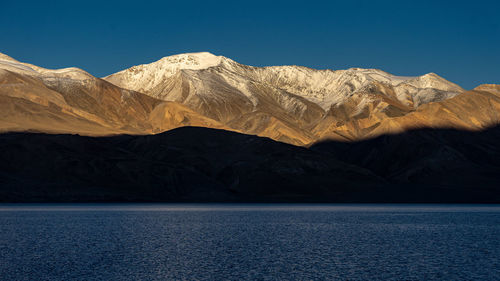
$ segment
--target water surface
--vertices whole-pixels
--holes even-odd
[[[356,205],[203,204],[3,204],[0,209],[0,278],[6,280],[219,280],[227,279],[290,280],[330,279],[353,280],[378,280],[385,279],[402,280],[498,280],[500,275],[500,206],[467,205]]]

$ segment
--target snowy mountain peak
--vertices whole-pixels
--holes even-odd
[[[103,78],[110,82],[119,85],[124,88],[131,89],[135,89],[138,91],[146,92],[163,81],[173,76],[182,70],[201,70],[220,65],[224,61],[228,61],[230,60],[222,56],[217,56],[208,52],[200,52],[196,53],[186,53],[164,57],[157,61],[147,64],[138,65]]]
[[[162,66],[170,67],[174,67],[180,69],[191,69],[195,70],[204,69],[218,65],[222,62],[223,58],[222,56],[217,56],[211,53],[207,52],[200,52],[196,53],[188,53],[169,56],[163,58],[152,64],[159,64]]]

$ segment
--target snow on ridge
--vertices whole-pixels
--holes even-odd
[[[61,78],[68,78],[76,80],[83,80],[93,78],[93,76],[81,69],[75,67],[71,67],[58,69],[48,69],[31,64],[27,63],[20,62],[4,54],[0,53],[0,69],[4,69],[13,72],[33,76],[46,78],[50,77]]]
[[[221,56],[217,56],[208,52],[198,52],[196,53],[186,53],[173,55],[164,57],[156,61],[150,63],[137,65],[110,75],[106,77],[109,77],[119,73],[143,71],[144,72],[156,72],[160,71],[162,74],[166,74],[170,73],[171,75],[166,76],[170,76],[174,74],[179,70],[199,70],[208,68],[219,65],[221,64],[225,57]]]
[[[102,78],[121,87],[138,91],[148,91],[165,80],[173,76],[181,70],[201,70],[220,65],[224,61],[231,61],[223,56],[217,56],[208,52],[200,52],[196,53],[188,53],[180,54],[164,57],[152,63],[137,65]]]
[[[196,53],[188,53],[169,56],[163,58],[152,64],[160,64],[163,66],[172,66],[179,69],[186,69],[195,70],[204,69],[215,66],[219,65],[222,61],[224,57],[214,55],[208,52],[200,52]]]

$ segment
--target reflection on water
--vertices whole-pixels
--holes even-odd
[[[398,279],[493,280],[500,276],[500,206],[402,205],[353,205],[205,204],[103,204],[24,205],[0,205],[0,266],[1,280],[138,280],[188,279],[193,280],[249,279],[277,280],[334,279],[351,280]]]

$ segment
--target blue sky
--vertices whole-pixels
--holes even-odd
[[[351,67],[378,68],[399,75],[418,75],[434,72],[468,89],[483,83],[500,83],[500,3],[493,1],[330,1],[144,1],[2,1],[0,12],[0,51],[19,60],[50,68],[77,66],[101,77],[134,65],[151,62],[164,56],[187,52],[207,51],[228,57],[245,64],[257,66],[294,64],[316,68],[345,69]]]

